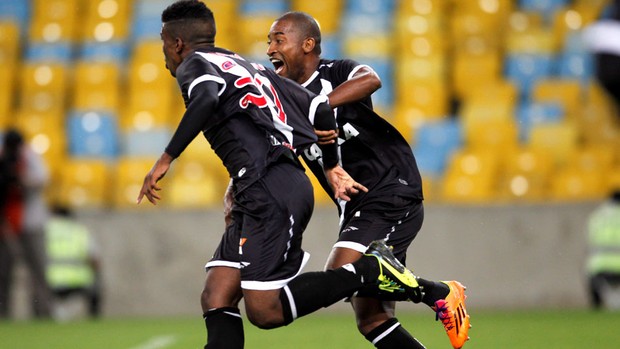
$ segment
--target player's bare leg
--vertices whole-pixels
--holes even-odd
[[[238,349],[242,349],[244,345],[244,335],[242,319],[238,307],[240,301],[242,296],[240,288],[240,274],[239,269],[227,267],[212,267],[208,269],[204,288],[201,295],[201,304],[202,308],[208,335],[208,339],[205,349],[219,348]]]

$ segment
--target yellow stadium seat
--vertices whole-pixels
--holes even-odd
[[[18,105],[19,109],[42,112],[59,112],[64,111],[66,104],[67,90],[69,86],[68,75],[68,70],[65,66],[58,64],[25,63],[21,68],[18,77],[20,85],[18,91]]]
[[[219,47],[223,47],[237,52],[239,48],[237,28],[237,23],[239,0],[203,0],[214,13],[217,25],[216,45]]]
[[[444,202],[459,203],[479,203],[488,202],[497,197],[497,177],[499,166],[499,160],[496,153],[486,150],[480,151],[476,151],[469,149],[463,149],[453,154],[449,162],[448,168],[443,179],[441,187],[441,196]]]
[[[578,113],[585,100],[585,94],[583,91],[579,80],[575,79],[566,79],[546,78],[536,82],[533,87],[531,99],[536,102],[556,102],[562,105],[566,111],[569,118],[574,117]]]
[[[203,162],[195,160],[183,159],[175,163],[171,176],[166,186],[168,204],[172,207],[179,208],[221,207],[228,181],[222,181],[217,172]]]
[[[608,188],[602,173],[587,171],[572,167],[565,167],[560,169],[553,174],[553,180],[551,184],[552,199],[556,201],[578,201],[599,200],[605,198],[608,194]]]
[[[40,42],[53,43],[63,41],[73,42],[76,41],[78,32],[78,20],[82,15],[80,6],[82,1],[76,0],[35,0],[32,5],[33,14],[30,26],[29,36],[29,40],[33,42]]]
[[[408,88],[413,84],[430,81],[445,81],[447,74],[447,65],[446,58],[442,56],[432,56],[427,58],[425,57],[399,57],[395,64],[395,75],[397,89]]]
[[[128,0],[91,0],[87,3],[83,32],[83,39],[87,41],[105,42],[113,40],[122,40],[127,38],[129,33],[129,27],[131,16],[131,8],[132,2]]]
[[[308,168],[304,161],[301,162],[306,170],[306,173],[310,180],[313,187],[315,205],[323,207],[328,207],[331,205],[335,205],[333,201],[330,197],[324,190],[317,178],[314,175]]]
[[[569,157],[567,165],[568,166],[586,171],[605,173],[611,170],[614,164],[615,158],[615,153],[613,148],[601,145],[585,145],[577,148]]]
[[[323,35],[336,34],[339,29],[344,1],[340,0],[315,0],[311,1],[303,0],[291,0],[291,9],[294,11],[299,11],[307,13],[315,18],[319,24]]]
[[[502,31],[498,30],[503,23],[502,18],[499,13],[492,14],[481,11],[463,11],[454,13],[450,22],[450,37],[455,46],[458,50],[462,50],[474,53],[479,53],[491,50],[496,50],[501,47]]]
[[[229,176],[228,172],[220,159],[215,153],[208,142],[203,135],[198,135],[185,150],[182,155],[182,158],[191,161],[197,161],[205,165],[209,172],[217,176],[217,180],[221,182],[228,182],[230,176]]]
[[[259,57],[267,57],[267,35],[274,20],[278,16],[268,15],[255,15],[253,16],[247,16],[237,17],[239,35],[237,41],[238,51],[242,56]]]
[[[537,30],[543,28],[544,21],[543,14],[539,12],[529,11],[523,11],[517,10],[511,12],[508,19],[507,28],[508,32],[525,32],[531,30]]]
[[[60,179],[56,187],[55,201],[66,206],[74,208],[106,208],[111,202],[111,176],[110,165],[104,161],[100,160],[86,159],[78,159],[74,158],[66,161],[60,169]]]
[[[605,175],[607,186],[610,190],[620,190],[620,164],[618,164],[611,168]]]
[[[9,121],[10,116],[13,112],[15,96],[14,73],[13,67],[5,65],[0,65],[0,76],[2,76],[3,82],[0,86],[0,128],[7,126]]]
[[[116,64],[110,63],[98,63],[79,61],[76,65],[74,73],[75,77],[73,99],[72,107],[76,109],[90,109],[105,110],[117,112],[121,103],[121,97],[123,93],[121,90],[121,73],[119,68]]]
[[[14,66],[20,56],[21,48],[19,27],[16,22],[5,20],[0,20],[0,64],[5,65]]]
[[[514,119],[494,119],[486,121],[473,121],[464,125],[464,141],[466,146],[475,149],[493,149],[501,151],[513,151],[518,145],[518,128]]]
[[[535,149],[539,149],[547,152],[551,155],[555,165],[561,166],[565,165],[569,160],[570,156],[575,152],[578,142],[578,132],[574,124],[570,122],[560,122],[558,123],[547,123],[537,124],[532,127],[529,140],[529,145]]]
[[[556,39],[553,32],[543,28],[537,28],[524,31],[516,31],[507,33],[504,40],[504,48],[507,53],[522,53],[545,54],[554,54],[558,49],[560,44]]]
[[[543,202],[549,197],[549,187],[551,179],[551,174],[555,169],[550,154],[539,149],[533,149],[529,147],[518,147],[514,151],[510,151],[503,154],[499,184],[500,198],[507,201]]]
[[[431,57],[441,57],[445,56],[448,49],[445,36],[440,32],[431,32],[433,33],[420,34],[398,33],[397,36],[397,43],[394,48],[398,59],[406,59],[412,57],[428,58]]]
[[[476,90],[475,86],[487,86],[496,82],[501,78],[503,61],[502,57],[498,51],[488,51],[481,54],[472,54],[465,52],[457,52],[454,56],[452,78],[453,89],[456,95],[463,98],[469,95],[472,90]]]
[[[121,156],[117,161],[115,170],[114,183],[112,183],[113,192],[113,196],[112,200],[114,207],[125,209],[152,209],[154,206],[144,197],[142,202],[139,206],[135,203],[140,191],[145,176],[150,170],[157,159],[155,158],[145,158],[125,157]],[[166,201],[167,191],[160,191],[163,201],[161,204],[165,205]],[[163,186],[169,184],[165,176],[161,181]]]
[[[62,165],[67,153],[67,139],[65,129],[63,126],[63,115],[61,112],[55,113],[40,113],[21,110],[16,112],[16,116],[11,124],[22,131],[34,151],[43,157],[53,176],[57,176],[57,171]]]
[[[376,35],[356,36],[344,39],[343,46],[343,51],[345,56],[352,56],[362,58],[386,58],[390,57],[390,52],[392,52],[392,41],[390,36],[378,34]]]
[[[433,81],[432,80],[418,83],[411,83],[406,86],[403,80],[396,91],[396,106],[401,109],[414,108],[422,112],[426,116],[431,117],[438,117],[447,115],[449,111],[448,95],[449,91],[445,83],[437,80]]]

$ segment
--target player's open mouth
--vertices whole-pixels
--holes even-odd
[[[273,65],[276,72],[277,73],[279,74],[284,68],[284,63],[280,60],[274,58],[270,59],[270,60]]]

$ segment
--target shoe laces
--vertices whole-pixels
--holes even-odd
[[[448,309],[446,300],[441,299],[435,302],[434,310],[436,311],[436,321],[440,320],[443,324],[446,331],[450,330],[454,327],[453,322]]]

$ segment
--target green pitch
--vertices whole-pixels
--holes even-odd
[[[40,321],[0,322],[0,349],[200,349],[204,344],[204,326],[200,316],[196,318],[129,318],[117,319],[107,318],[95,321],[78,321],[63,323]],[[521,349],[585,348],[608,349],[620,347],[620,312],[594,312],[583,310],[525,312],[521,311],[478,311],[470,309],[473,327],[470,331],[471,339],[463,349],[496,349],[500,348]],[[353,349],[373,348],[356,331],[351,314],[337,314],[322,312],[301,319],[285,328],[270,330],[260,330],[246,323],[246,349]],[[434,321],[433,314],[417,311],[413,313],[402,313],[397,317],[429,349],[452,348],[440,324]]]

